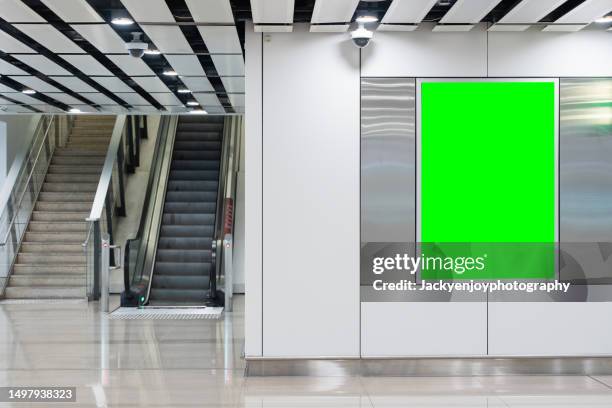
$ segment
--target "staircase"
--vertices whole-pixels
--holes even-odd
[[[86,294],[86,260],[82,244],[85,239],[87,226],[85,219],[90,212],[101,171],[112,133],[116,117],[106,116],[77,116],[65,147],[56,148],[43,185],[30,220],[5,292],[5,299],[16,299],[84,298]]]
[[[168,181],[161,229],[159,237],[149,301],[149,305],[202,305],[209,294],[210,275],[213,271],[212,264],[212,244],[215,226],[216,207],[223,126],[223,117],[180,117],[178,123],[170,172]]]

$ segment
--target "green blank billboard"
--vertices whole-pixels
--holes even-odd
[[[460,274],[447,270],[436,269],[422,270],[421,277],[427,279],[554,279],[555,264],[554,259],[556,190],[555,163],[555,87],[553,82],[432,82],[421,82],[420,127],[420,240],[423,244],[423,255],[470,256],[484,256],[488,259],[483,270],[464,271]]]

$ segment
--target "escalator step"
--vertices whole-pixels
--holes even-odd
[[[171,166],[171,170],[214,170],[219,171],[219,160],[172,160]]]
[[[206,150],[208,151],[200,150],[174,150],[173,155],[173,161],[176,160],[219,160],[220,156],[220,150]]]
[[[211,263],[193,263],[183,262],[179,263],[169,262],[155,262],[155,274],[168,275],[208,275],[210,273],[212,265]]]
[[[158,249],[156,257],[156,261],[165,262],[175,262],[179,263],[188,262],[186,263],[195,262],[211,262],[212,258],[212,250],[188,250],[182,249],[178,250],[174,249]]]
[[[162,289],[152,288],[150,297],[153,301],[153,305],[157,301],[171,301],[176,304],[187,303],[203,303],[208,295],[208,290],[196,289]]]
[[[188,237],[161,237],[158,242],[158,249],[206,249],[210,250],[212,247],[212,238]]]
[[[178,151],[221,151],[221,141],[186,141],[182,141],[178,140],[180,141],[175,141],[174,149]]]
[[[199,276],[191,275],[169,275],[155,274],[153,278],[152,285],[153,289],[198,289],[205,290],[209,288],[209,277],[204,275]]]
[[[216,202],[217,196],[217,191],[194,192],[186,191],[168,191],[166,195],[166,202]]]
[[[174,180],[170,179],[167,186],[167,191],[211,191],[216,192],[218,188],[218,181],[198,181],[192,180],[188,181],[178,180]]]
[[[218,182],[219,178],[219,171],[215,170],[194,170],[190,171],[178,170],[171,170],[169,177],[170,180],[191,180],[210,181],[214,181]]]
[[[172,213],[170,214],[163,214],[162,219],[162,225],[186,225],[190,226],[203,225],[214,225],[215,219],[215,214],[190,214]]]
[[[172,214],[173,213],[195,213],[214,214],[216,211],[216,202],[167,202],[164,207],[164,213]]]
[[[214,225],[191,226],[193,225],[161,225],[160,237],[207,237],[211,238],[214,232]]]

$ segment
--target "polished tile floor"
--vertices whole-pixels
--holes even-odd
[[[244,339],[243,298],[237,296],[235,312],[226,314],[224,320],[113,320],[99,313],[95,304],[80,303],[66,304],[0,304],[0,386],[77,386],[77,403],[59,404],[0,403],[0,407],[234,407],[270,408],[393,407],[437,408],[448,407],[518,407],[558,407],[595,408],[612,407],[612,377],[554,377],[550,376],[401,378],[327,377],[244,378],[244,361],[241,357]]]

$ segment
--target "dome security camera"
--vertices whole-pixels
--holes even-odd
[[[358,28],[350,33],[351,39],[355,45],[359,48],[363,48],[367,46],[370,42],[373,37],[373,31],[367,30],[364,26],[360,24]]]
[[[145,52],[148,48],[148,43],[141,40],[142,33],[138,32],[132,32],[132,41],[128,42],[125,46],[130,56],[137,58],[142,58]]]

